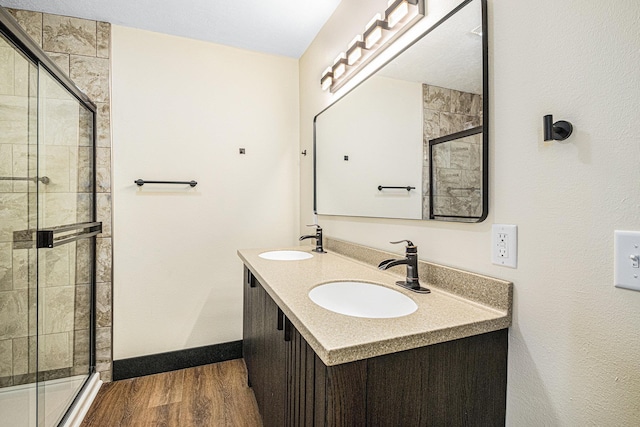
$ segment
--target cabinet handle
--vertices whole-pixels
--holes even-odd
[[[291,333],[292,325],[289,319],[285,316],[284,317],[284,341],[287,342],[291,341]]]
[[[277,329],[278,331],[282,331],[284,328],[284,317],[285,317],[283,312],[278,306],[277,313]]]

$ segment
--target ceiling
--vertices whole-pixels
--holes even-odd
[[[1,6],[109,22],[114,24],[196,39],[267,53],[297,58],[301,56],[339,4],[340,0],[182,0],[57,0],[53,1],[31,0],[0,0]]]

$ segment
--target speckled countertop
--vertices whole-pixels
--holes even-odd
[[[253,249],[239,250],[238,255],[325,364],[330,366],[438,343],[507,328],[511,323],[512,283],[423,262],[420,266],[421,283],[431,289],[431,294],[416,294],[395,285],[395,281],[403,278],[404,267],[393,268],[394,272],[381,271],[361,259],[364,252],[374,260],[400,256],[335,240],[328,245],[328,254],[318,254],[311,251],[311,247],[278,248],[284,250],[301,250],[313,254],[313,258],[297,261],[276,261],[259,258],[260,253],[273,249]],[[419,307],[415,312],[403,317],[387,319],[375,319],[347,316],[324,309],[310,300],[308,294],[311,289],[323,283],[343,280],[366,281],[382,285],[401,292],[414,300]],[[465,287],[444,286],[440,283],[429,283],[426,270],[431,270],[431,275],[443,280],[441,276],[465,282]],[[475,289],[469,289],[469,297],[460,294],[460,288],[475,288],[482,288],[482,298],[474,298]],[[353,254],[353,258],[337,253],[338,251]]]

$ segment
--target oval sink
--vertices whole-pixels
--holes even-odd
[[[259,254],[259,257],[270,260],[287,261],[291,261],[308,259],[313,257],[313,255],[307,252],[299,251],[294,251],[280,250],[278,251],[270,251]]]
[[[350,316],[368,318],[392,318],[405,316],[417,311],[417,305],[412,299],[397,291],[376,284],[361,282],[342,281],[329,283],[313,288],[309,293],[310,299],[319,306],[331,311]]]

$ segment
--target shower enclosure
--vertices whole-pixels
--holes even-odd
[[[84,391],[96,382],[94,348],[95,237],[101,230],[101,224],[95,221],[95,106],[48,58],[26,35],[6,12],[0,7],[0,426],[54,426],[71,419]]]

